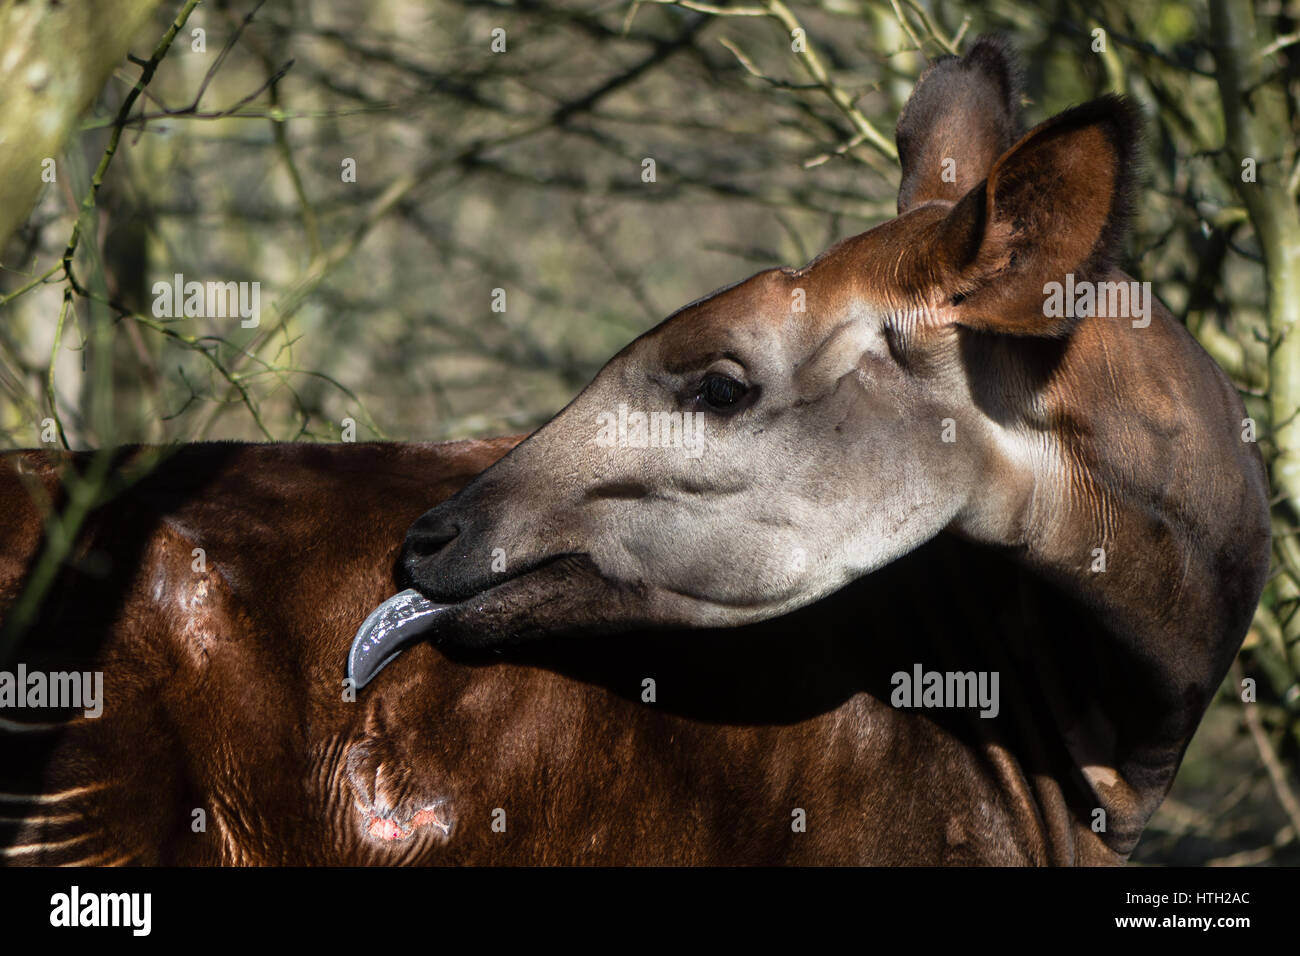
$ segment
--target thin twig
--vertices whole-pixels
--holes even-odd
[[[1291,788],[1282,765],[1263,725],[1256,705],[1243,702],[1242,711],[1243,720],[1259,753],[1261,761],[1266,769],[1277,800],[1290,822],[1293,840],[1300,836],[1300,802]],[[1234,686],[1240,688],[1243,675],[1239,662],[1234,661],[1231,671]]]

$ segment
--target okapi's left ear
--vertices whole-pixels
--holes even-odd
[[[947,56],[939,59],[921,75],[899,118],[895,134],[902,173],[897,203],[899,215],[931,200],[955,202],[987,176],[995,161],[1020,137],[1021,68],[1011,45],[997,36],[987,35],[978,38],[964,57]]]
[[[930,274],[951,307],[947,320],[968,327],[1004,333],[1053,336],[1067,333],[1073,320],[1044,316],[1045,284],[1064,281],[1068,272],[1080,279],[1098,276],[1118,257],[1127,228],[1135,187],[1141,123],[1139,111],[1128,101],[1112,94],[1064,112],[1035,127],[996,161],[986,181],[973,188],[949,211],[925,249]]]

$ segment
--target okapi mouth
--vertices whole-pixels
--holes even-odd
[[[410,644],[428,636],[436,643],[483,647],[517,641],[526,635],[529,629],[515,627],[502,629],[499,625],[517,621],[520,614],[540,602],[539,594],[551,592],[544,600],[554,599],[553,577],[565,581],[574,571],[584,575],[595,568],[585,555],[573,553],[550,555],[497,584],[450,604],[433,600],[414,588],[407,588],[386,600],[368,614],[352,641],[347,660],[347,675],[357,690],[365,686]]]

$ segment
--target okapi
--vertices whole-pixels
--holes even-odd
[[[3,712],[3,859],[10,863],[529,863],[1113,864],[1125,861],[1160,802],[1247,629],[1269,565],[1268,490],[1258,449],[1242,439],[1243,405],[1225,375],[1162,305],[1129,317],[1047,307],[1050,284],[1130,282],[1117,265],[1135,190],[1138,111],[1111,95],[1063,112],[1021,135],[1019,71],[1001,41],[984,38],[924,73],[897,124],[902,173],[896,218],[835,246],[801,269],[772,268],[687,306],[622,350],[566,408],[528,438],[440,444],[185,445],[89,517],[19,655],[26,669],[103,671],[103,716]],[[45,507],[59,505],[66,470],[87,468],[87,453],[10,452],[0,473],[0,606],[12,607],[43,545]],[[703,417],[699,454],[631,437],[638,411]],[[930,692],[930,674],[997,678],[994,706],[979,709]],[[914,673],[927,691],[899,695]]]

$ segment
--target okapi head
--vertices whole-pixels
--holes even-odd
[[[1202,651],[1167,688],[1181,718],[1202,712],[1247,627],[1267,566],[1267,495],[1259,454],[1241,439],[1242,405],[1222,373],[1160,304],[1145,300],[1116,267],[1134,194],[1140,118],[1132,104],[1111,95],[1068,110],[1021,134],[1019,71],[1000,42],[981,38],[964,58],[942,58],[924,74],[899,120],[897,136],[902,169],[897,218],[840,243],[801,269],[772,268],[687,306],[619,352],[572,403],[454,497],[423,515],[410,530],[401,563],[414,590],[381,606],[358,636],[351,663],[362,684],[408,640],[423,634],[445,646],[492,647],[555,631],[611,632],[641,626],[712,627],[754,623],[809,604],[947,532],[1004,548],[1096,609],[1140,658],[1175,657],[1190,633]],[[1129,302],[1118,316],[1099,307],[1119,289]]]

